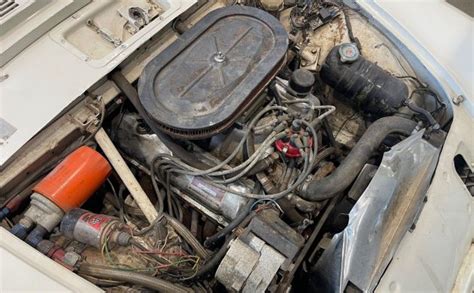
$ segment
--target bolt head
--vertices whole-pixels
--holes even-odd
[[[466,98],[462,95],[459,95],[454,97],[453,96],[452,100],[455,105],[458,105],[462,103],[465,99]]]

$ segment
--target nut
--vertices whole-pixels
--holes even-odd
[[[466,98],[462,95],[458,95],[458,96],[452,98],[452,102],[456,105],[458,105],[462,103],[465,99]]]

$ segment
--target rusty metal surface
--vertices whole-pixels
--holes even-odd
[[[249,7],[234,6],[216,10],[212,12],[184,34],[161,54],[147,65],[139,81],[139,97],[147,115],[166,132],[175,137],[188,138],[201,138],[208,137],[230,125],[253,101],[281,66],[285,56],[288,45],[287,35],[281,24],[271,15],[261,10]]]

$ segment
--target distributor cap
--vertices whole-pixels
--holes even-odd
[[[305,130],[301,128],[301,124],[297,121],[293,121],[292,124],[286,131],[287,132],[285,137],[276,141],[275,144],[275,148],[284,155],[288,158],[298,158],[302,156],[301,150],[307,147],[311,148],[313,144],[313,140]]]

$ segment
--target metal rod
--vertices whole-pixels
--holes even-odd
[[[131,171],[113,143],[108,135],[103,128],[100,128],[95,135],[95,139],[100,147],[119,176],[143,213],[149,222],[152,223],[157,218],[158,214],[152,203]]]

